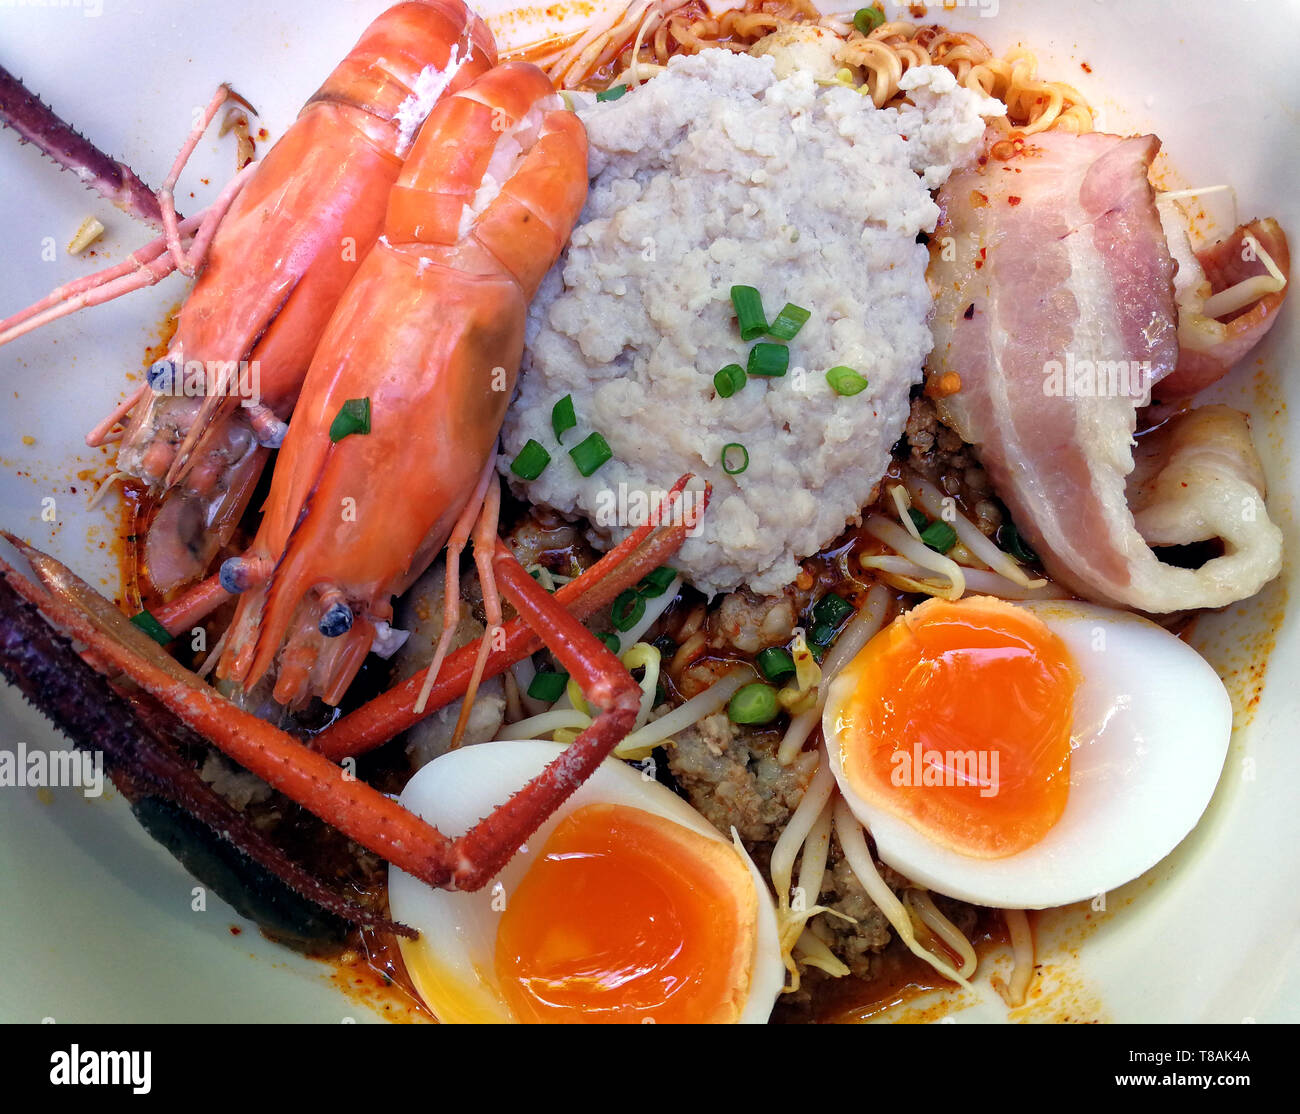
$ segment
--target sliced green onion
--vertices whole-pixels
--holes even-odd
[[[793,657],[786,649],[779,647],[769,647],[757,654],[756,663],[766,679],[770,681],[777,681],[795,672],[795,665]]]
[[[868,380],[852,369],[844,366],[838,366],[827,370],[826,375],[829,384],[834,392],[841,396],[850,397],[863,391],[868,385]]]
[[[767,331],[768,335],[786,341],[793,339],[811,316],[810,311],[788,302]]]
[[[1024,542],[1017,528],[1011,523],[1004,523],[997,531],[997,542],[1002,549],[1022,561],[1029,562],[1037,562],[1037,555]]]
[[[853,26],[860,33],[865,36],[869,34],[884,23],[885,17],[882,11],[875,7],[865,7],[858,10],[853,17]]]
[[[645,599],[633,589],[626,589],[614,601],[611,607],[611,620],[617,631],[624,632],[630,630],[644,615],[646,608]]]
[[[756,339],[767,331],[767,323],[762,304],[761,297],[757,289],[750,286],[736,285],[731,287],[731,298],[734,306],[742,340],[748,341]]]
[[[719,396],[725,398],[730,397],[743,388],[747,380],[746,374],[743,368],[738,364],[733,363],[723,368],[715,374],[714,379],[715,388]]]
[[[562,672],[538,671],[529,686],[526,694],[531,698],[548,703],[553,703],[563,695],[569,679],[569,674]]]
[[[814,606],[812,614],[815,623],[829,625],[835,629],[854,612],[853,605],[835,593],[828,593]]]
[[[621,647],[621,642],[617,635],[607,632],[597,636],[598,640],[602,642],[613,654],[619,654]]]
[[[352,434],[369,434],[371,427],[371,407],[370,398],[347,399],[331,423],[329,434],[331,441],[335,443]]]
[[[755,682],[741,687],[732,697],[728,705],[728,714],[731,721],[738,724],[757,725],[764,725],[773,721],[779,713],[780,708],[776,692],[771,686],[760,682]]]
[[[636,590],[645,598],[656,598],[664,594],[677,576],[676,571],[664,565],[647,574],[636,586]]]
[[[827,647],[835,638],[837,631],[834,625],[827,623],[818,623],[812,629],[809,636],[813,648],[822,647]]]
[[[914,507],[908,507],[908,513],[918,532],[924,531],[929,525],[929,520],[924,513]]]
[[[165,646],[172,641],[173,637],[162,624],[146,609],[131,617],[130,622],[160,645]]]
[[[737,475],[746,471],[749,465],[749,455],[745,446],[739,443],[729,443],[723,447],[720,460],[724,472],[729,475]],[[740,455],[740,459],[735,459],[737,451]],[[727,460],[730,452],[733,461]]]
[[[581,474],[585,477],[589,477],[613,456],[612,450],[601,434],[593,433],[569,451],[570,455]]]
[[[921,541],[928,547],[940,553],[947,553],[957,541],[957,534],[955,530],[949,523],[942,521],[934,521],[921,534]]]
[[[537,440],[529,439],[511,465],[511,471],[525,481],[536,480],[550,463],[551,457],[548,451]]]
[[[789,349],[783,344],[761,342],[754,345],[749,354],[747,370],[750,376],[780,377],[785,375],[789,366]]]
[[[552,425],[557,441],[562,444],[563,434],[577,425],[572,395],[567,395],[554,404],[552,411]]]
[[[598,102],[614,101],[622,97],[628,90],[627,84],[621,84],[597,93],[596,98]]]

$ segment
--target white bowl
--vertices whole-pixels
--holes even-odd
[[[1037,997],[1014,1018],[1232,1022],[1300,1019],[1300,968],[1295,927],[1300,921],[1300,812],[1292,803],[1300,762],[1291,727],[1300,715],[1300,633],[1285,604],[1295,592],[1295,562],[1289,559],[1282,577],[1257,599],[1198,621],[1193,639],[1228,682],[1238,706],[1238,724],[1223,781],[1201,825],[1162,865],[1114,894],[1086,930],[1080,910],[1048,915],[1038,928],[1043,975]],[[134,823],[120,797],[87,801],[75,790],[0,789],[0,1021],[375,1020],[379,1016],[335,990],[328,969],[270,944],[214,897],[194,912],[192,879]],[[931,8],[930,18],[977,32],[997,50],[1023,44],[1037,51],[1043,76],[1072,81],[1101,112],[1106,131],[1155,130],[1165,142],[1173,183],[1235,185],[1243,218],[1273,215],[1299,237],[1297,87],[1289,46],[1300,36],[1300,7],[1262,3],[1224,6],[1205,0],[1076,4],[989,0]],[[315,0],[203,1],[179,7],[167,0],[86,0],[77,7],[13,7],[4,13],[4,62],[76,126],[155,185],[161,183],[196,110],[226,80],[254,103],[274,139],[385,1],[322,4]],[[118,589],[111,543],[120,518],[112,509],[86,510],[86,473],[104,476],[105,455],[84,448],[83,433],[122,396],[125,373],[141,373],[144,348],[186,287],[174,276],[156,288],[65,320],[1,350],[0,523],[56,554],[111,595]],[[0,313],[14,312],[63,282],[125,256],[151,234],[1,131]],[[1289,554],[1300,552],[1293,495],[1298,477],[1288,440],[1299,435],[1300,397],[1288,356],[1295,348],[1300,310],[1294,297],[1264,347],[1214,393],[1250,412],[1271,486],[1270,509],[1286,531]],[[230,141],[202,141],[178,195],[182,210],[197,211],[232,173]],[[66,745],[11,689],[0,690],[0,744]],[[62,247],[90,213],[109,226],[95,259],[67,257]],[[1008,1014],[981,978],[982,994],[961,997],[953,1020],[1001,1020]],[[541,36],[537,16],[492,19],[504,44]],[[56,497],[57,526],[41,520],[45,496]],[[482,0],[485,14],[506,10],[511,0]]]

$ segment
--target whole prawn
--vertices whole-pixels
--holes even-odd
[[[586,199],[586,134],[540,70],[521,62],[497,67],[442,103],[426,122],[391,195],[384,231],[345,293],[318,347],[276,467],[262,525],[248,554],[223,565],[223,579],[246,585],[217,675],[251,686],[278,661],[277,701],[295,705],[314,693],[335,704],[391,613],[391,599],[424,570],[463,517],[466,529],[484,503],[492,514],[494,449],[521,359],[526,307],[565,243]],[[331,424],[349,400],[362,400],[370,407],[370,432],[331,441]],[[495,537],[495,516],[479,537]]]
[[[331,698],[346,685],[398,592],[448,543],[448,599],[454,608],[456,555],[472,532],[489,612],[489,632],[480,640],[410,682],[370,716],[364,706],[326,752],[311,749],[219,696],[127,623],[123,616],[50,558],[20,545],[42,584],[32,584],[0,561],[0,574],[52,623],[84,645],[93,665],[126,676],[236,761],[355,839],[431,885],[474,890],[492,878],[531,834],[599,765],[636,720],[641,690],[614,655],[578,619],[667,559],[681,544],[691,523],[662,524],[660,513],[677,500],[689,477],[683,477],[651,521],[553,598],[536,583],[496,536],[495,445],[520,360],[527,303],[562,249],[586,200],[586,134],[539,69],[523,62],[497,66],[439,104],[425,123],[389,199],[384,231],[348,286],[317,348],[273,478],[266,515],[252,549],[226,572],[229,579],[247,579],[220,671],[245,685],[278,664],[277,696],[292,702],[311,692]],[[410,684],[433,688],[433,711],[535,648],[529,628],[542,638],[600,713],[568,749],[495,811],[458,838],[449,838],[335,765],[330,758],[369,749],[411,713]],[[369,401],[370,425],[333,438],[330,429],[345,403],[362,399]],[[497,587],[518,616],[503,623]]]
[[[159,502],[144,544],[144,567],[153,585],[167,595],[204,574],[214,555],[227,543],[250,498],[271,447],[278,446],[316,345],[340,295],[376,238],[414,126],[436,98],[465,86],[496,62],[495,44],[487,27],[458,0],[418,0],[394,5],[375,19],[263,160],[242,173],[205,221],[178,222],[170,195],[185,159],[212,116],[233,93],[223,86],[188,142],[154,204],[145,204],[142,216],[162,223],[167,234],[119,267],[64,289],[0,325],[1,344],[63,313],[154,283],[176,267],[199,276],[180,313],[175,338],[146,383],[89,435],[89,444],[104,442],[119,419],[126,422],[117,454],[117,474],[140,481]],[[204,394],[190,398],[172,388],[192,366],[203,368]],[[257,398],[240,399],[234,372],[242,365],[257,368]],[[132,175],[136,198],[154,201]],[[186,233],[194,237],[187,252],[181,243]]]

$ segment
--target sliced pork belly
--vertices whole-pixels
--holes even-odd
[[[1158,139],[1049,133],[1033,136],[1017,156],[954,175],[939,194],[944,217],[933,239],[930,278],[936,302],[928,383],[943,418],[978,450],[995,488],[1055,579],[1084,598],[1154,612],[1221,606],[1254,593],[1279,570],[1281,536],[1267,519],[1257,459],[1243,425],[1228,438],[1229,419],[1191,423],[1177,453],[1155,454],[1147,480],[1152,538],[1144,538],[1129,503],[1127,481],[1133,470],[1137,409],[1150,401],[1150,387],[1174,372],[1179,360],[1174,284],[1175,271],[1147,175]],[[1162,563],[1150,546],[1197,540],[1222,539],[1224,552],[1195,571]],[[1237,530],[1204,508],[1250,495],[1251,531]],[[1192,500],[1174,501],[1158,479],[1163,466],[1191,476],[1198,487]]]
[[[1274,325],[1289,286],[1289,244],[1282,228],[1274,219],[1257,220],[1239,227],[1231,236],[1194,253],[1187,235],[1185,219],[1174,202],[1160,204],[1160,213],[1168,239],[1180,265],[1175,289],[1178,308],[1180,356],[1175,372],[1164,380],[1156,394],[1163,404],[1190,397],[1217,381],[1250,353]]]

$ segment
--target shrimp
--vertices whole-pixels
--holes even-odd
[[[430,100],[463,87],[496,63],[495,45],[486,25],[459,0],[420,0],[394,5],[375,19],[260,164],[242,172],[237,196],[223,195],[218,223],[202,232],[196,220],[178,223],[170,191],[190,149],[231,91],[219,91],[160,193],[159,217],[167,235],[123,265],[48,300],[0,325],[0,344],[62,313],[157,281],[172,269],[202,270],[181,311],[174,340],[145,385],[86,438],[93,446],[107,439],[118,419],[126,420],[117,457],[117,475],[138,480],[159,502],[144,545],[144,568],[154,586],[168,596],[201,575],[229,540],[272,448],[278,446],[319,338],[344,289],[377,237],[413,129]],[[201,369],[203,393],[186,398],[193,369]],[[188,254],[180,246],[186,232],[195,236]]]
[[[594,771],[632,727],[640,708],[641,690],[616,656],[579,621],[673,557],[704,507],[669,517],[691,477],[682,476],[646,523],[553,597],[536,582],[497,537],[497,438],[522,357],[526,307],[567,241],[587,192],[586,135],[540,69],[522,62],[488,70],[441,101],[425,121],[388,199],[382,232],[346,287],[318,343],[275,468],[261,527],[248,553],[223,563],[220,579],[242,592],[218,672],[246,689],[275,668],[277,698],[290,705],[314,695],[336,702],[392,614],[391,602],[446,544],[450,606],[459,551],[472,536],[490,623],[482,638],[446,657],[442,646],[430,667],[343,719],[312,748],[248,712],[185,669],[68,569],[6,532],[36,574],[34,582],[0,558],[0,607],[37,612],[60,636],[53,644],[120,684],[133,701],[142,691],[237,763],[375,853],[433,887],[479,889]],[[335,763],[378,746],[412,723],[462,697],[469,708],[476,684],[544,645],[548,647],[599,713],[565,752],[466,833],[450,838]],[[0,673],[30,677],[28,654],[12,639],[0,640]],[[203,611],[216,599],[205,580],[169,616]],[[334,426],[347,403],[364,401],[370,421],[351,431]],[[314,899],[303,879],[283,870],[282,880]],[[516,615],[504,622],[502,600]]]
[[[0,557],[0,576],[13,592],[0,592],[0,608],[8,620],[30,607],[61,637],[56,639],[69,653],[78,644],[83,661],[108,678],[126,677],[132,707],[141,689],[232,759],[363,846],[433,887],[476,890],[490,881],[543,822],[590,776],[635,722],[641,691],[614,655],[577,621],[631,586],[679,550],[700,508],[671,523],[669,513],[691,476],[683,476],[650,519],[595,565],[551,597],[497,540],[489,556],[503,593],[518,611],[485,655],[489,635],[451,655],[423,714],[412,712],[411,690],[430,676],[421,673],[340,721],[327,749],[315,750],[230,702],[174,661],[115,608],[58,561],[2,530],[36,573],[33,582]],[[487,675],[495,675],[538,647],[544,641],[601,712],[574,743],[492,813],[459,837],[450,838],[334,763],[372,749],[416,721],[464,695],[478,664],[487,658]],[[305,897],[322,904],[318,886],[251,841],[247,833],[219,821],[219,832]],[[0,638],[0,672],[19,684],[31,678],[34,652],[24,639]],[[66,725],[80,745],[102,744],[77,732],[39,684],[24,688],[48,716]],[[152,776],[169,777],[146,747],[135,745],[130,759]],[[357,915],[335,902],[330,907],[351,920]]]
[[[347,289],[317,349],[275,470],[260,530],[248,553],[222,565],[223,583],[244,589],[217,676],[251,687],[278,662],[277,701],[295,706],[313,694],[335,704],[392,614],[391,600],[423,572],[463,517],[466,534],[480,504],[493,505],[495,446],[522,355],[526,308],[543,276],[558,258],[586,198],[586,133],[540,70],[524,62],[498,66],[440,104],[425,124],[391,195],[384,232]],[[371,431],[332,442],[330,426],[348,400],[368,400]]]

